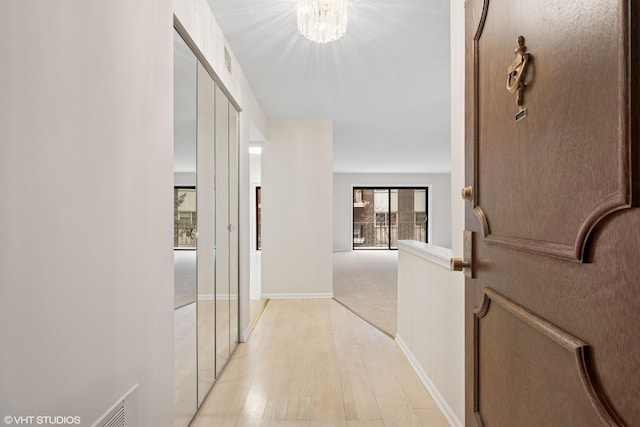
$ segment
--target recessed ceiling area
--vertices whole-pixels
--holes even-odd
[[[215,17],[253,89],[255,95],[268,119],[331,119],[334,126],[334,172],[365,173],[437,173],[450,172],[450,81],[449,2],[444,0],[348,0],[348,25],[346,35],[338,41],[324,45],[312,43],[297,32],[296,0],[208,0]]]

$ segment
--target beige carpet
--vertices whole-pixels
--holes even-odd
[[[373,325],[394,337],[397,329],[397,266],[398,252],[385,250],[361,250],[349,252],[337,252],[333,254],[333,278],[334,298]]]

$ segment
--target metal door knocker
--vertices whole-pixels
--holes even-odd
[[[517,93],[517,104],[522,107],[523,103],[523,92],[526,85],[524,81],[527,71],[530,55],[526,51],[525,40],[523,36],[519,36],[517,40],[517,46],[514,52],[517,56],[513,63],[508,68],[507,85],[507,90],[512,93]]]

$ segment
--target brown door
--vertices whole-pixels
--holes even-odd
[[[473,232],[472,277],[466,279],[467,424],[491,427],[640,425],[640,215],[639,204],[638,77],[638,2],[630,0],[468,0],[466,6],[466,183],[473,191],[466,204],[466,229]]]

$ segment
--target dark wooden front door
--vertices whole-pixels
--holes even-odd
[[[473,232],[472,278],[466,278],[466,424],[489,427],[640,426],[640,262],[639,155],[638,36],[638,2],[613,0],[468,0],[466,6],[466,185],[472,186],[472,195],[466,203],[466,229]],[[524,74],[523,89],[518,91],[518,73]],[[515,54],[520,35],[520,50]]]

